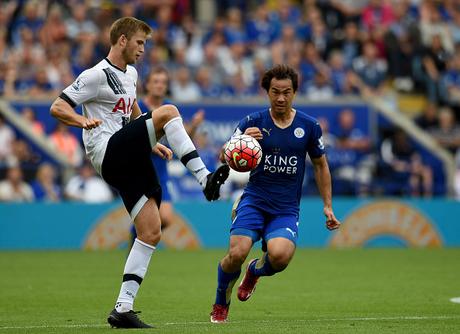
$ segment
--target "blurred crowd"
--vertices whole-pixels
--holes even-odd
[[[259,80],[264,71],[273,64],[287,63],[299,72],[301,81],[298,95],[314,101],[329,101],[337,96],[351,95],[368,97],[381,96],[394,92],[424,94],[428,103],[415,122],[434,136],[436,140],[453,154],[457,153],[460,140],[460,0],[450,0],[215,0],[209,11],[214,14],[209,21],[199,10],[199,0],[172,0],[94,1],[71,0],[65,1],[5,0],[0,2],[0,97],[11,99],[27,96],[33,99],[50,99],[55,97],[83,71],[105,57],[110,47],[108,34],[111,23],[120,16],[134,16],[148,22],[154,29],[154,33],[137,68],[139,73],[139,95],[143,93],[143,82],[151,69],[159,65],[165,66],[171,74],[170,97],[174,102],[198,102],[205,98],[213,98],[225,101],[243,100],[265,95],[259,86]],[[432,196],[433,192],[433,170],[423,160],[404,132],[395,129],[385,134],[380,142],[376,143],[353,127],[353,110],[344,110],[339,118],[344,127],[342,133],[328,134],[327,118],[320,120],[329,144],[329,156],[335,177],[344,182],[343,194],[369,194],[373,177],[407,180],[407,194]],[[0,117],[0,163],[10,166],[33,164],[37,173],[27,179],[34,183],[31,188],[20,192],[23,199],[40,198],[43,189],[36,191],[34,184],[41,183],[50,199],[77,198],[66,190],[69,183],[61,187],[39,180],[56,180],[57,171],[50,165],[41,163],[24,141],[17,138]],[[83,177],[85,167],[81,142],[64,126],[59,126],[50,134],[46,134],[58,149],[65,154],[73,166],[83,166],[77,176]],[[0,201],[7,181],[21,179],[21,167],[6,170],[0,183]],[[20,112],[36,133],[43,133],[43,127],[34,117],[34,111],[26,108]],[[401,191],[400,183],[395,182],[395,190]],[[349,180],[353,180],[353,190],[348,189]]]

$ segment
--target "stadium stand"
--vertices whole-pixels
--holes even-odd
[[[13,165],[21,167],[26,182],[32,183],[41,164],[48,161],[56,168],[58,185],[62,188],[77,171],[80,160],[71,161],[53,147],[49,139],[57,124],[48,115],[50,101],[84,69],[93,65],[106,54],[109,47],[107,34],[110,23],[122,15],[132,15],[147,21],[156,30],[138,67],[139,77],[138,93],[143,94],[143,80],[153,65],[164,64],[171,74],[170,94],[188,117],[198,108],[205,107],[207,120],[204,130],[208,135],[208,152],[214,152],[230,134],[234,123],[248,110],[263,108],[259,79],[264,70],[274,63],[287,62],[300,73],[301,81],[296,106],[328,122],[331,141],[329,154],[334,175],[334,193],[341,195],[400,195],[415,196],[424,192],[407,190],[406,179],[384,174],[385,166],[381,145],[399,127],[407,134],[413,148],[431,172],[433,180],[432,189],[426,196],[454,195],[455,176],[460,167],[455,167],[455,157],[458,153],[460,110],[458,100],[458,53],[460,42],[460,9],[451,1],[376,1],[372,0],[342,1],[329,0],[281,1],[206,1],[206,7],[201,0],[139,1],[107,1],[99,2],[75,0],[62,1],[10,0],[0,3],[0,180],[5,179],[8,169]],[[344,145],[337,119],[338,113],[349,107],[356,115],[357,127],[369,141],[365,158],[359,148]],[[175,192],[178,198],[188,198],[198,192],[186,187],[186,175],[176,171]],[[434,129],[419,121],[427,109]],[[315,194],[311,182],[305,182],[305,195]],[[81,138],[79,129],[70,129],[72,134]],[[436,126],[437,120],[446,126]]]

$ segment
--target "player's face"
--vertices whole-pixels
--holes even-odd
[[[134,64],[140,57],[144,52],[144,48],[147,36],[143,31],[137,31],[128,41],[127,38],[124,42],[124,48],[122,49],[122,53],[123,57],[127,64]]]
[[[168,87],[168,77],[166,73],[161,72],[159,73],[155,73],[151,75],[150,76],[146,86],[147,94],[157,98],[162,98],[166,95]]]
[[[279,79],[273,78],[269,89],[268,94],[270,100],[271,108],[274,113],[281,114],[287,113],[291,111],[292,104],[295,94],[293,88],[291,79]]]

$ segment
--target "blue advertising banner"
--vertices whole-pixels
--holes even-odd
[[[321,200],[316,198],[302,199],[298,243],[298,247],[335,247],[339,248],[352,247],[460,247],[460,203],[452,200],[439,199],[429,200],[372,199],[363,200],[349,199],[335,199],[334,204],[335,215],[344,223],[339,231],[329,232],[325,227]],[[120,202],[96,205],[73,203],[51,204],[36,203],[30,204],[0,204],[0,250],[23,249],[110,249],[123,247],[127,245],[131,223],[128,215]],[[181,217],[163,233],[162,246],[180,249],[192,249],[200,247],[227,247],[231,222],[230,218],[232,202],[207,203],[203,202],[181,202],[174,204]]]
[[[230,137],[234,129],[240,120],[250,113],[266,109],[269,105],[259,104],[229,104],[231,103],[219,104],[194,104],[178,105],[184,120],[189,120],[197,110],[204,110],[205,114],[204,130],[208,133],[209,138],[211,142],[216,142],[220,145]],[[363,103],[343,104],[316,104],[299,104],[294,107],[316,118],[323,117],[329,120],[331,133],[334,133],[338,126],[337,120],[339,112],[348,107],[354,111],[356,118],[356,127],[360,128],[364,133],[370,133],[370,119],[369,106]],[[11,105],[19,112],[25,107],[32,107],[36,114],[36,118],[44,124],[46,132],[50,133],[55,129],[57,121],[49,115],[49,111],[50,103],[39,103],[15,102]],[[70,128],[77,136],[81,137],[81,129]]]

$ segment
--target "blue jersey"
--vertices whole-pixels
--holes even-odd
[[[263,135],[263,139],[259,140],[263,154],[261,162],[256,169],[251,172],[249,181],[242,196],[249,197],[251,204],[273,214],[281,213],[298,215],[302,184],[305,170],[306,153],[312,158],[319,158],[325,153],[322,138],[322,133],[319,123],[313,118],[299,111],[295,115],[291,125],[283,129],[275,125],[268,110],[250,114],[239,123],[236,133],[245,131],[249,127],[258,127]]]

